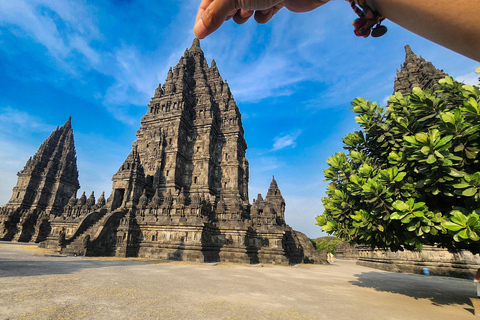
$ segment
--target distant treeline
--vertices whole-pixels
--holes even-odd
[[[314,239],[310,239],[317,252],[325,251],[329,253],[336,254],[336,249],[337,245],[338,245],[345,242],[333,236],[324,236],[326,237],[321,237]]]

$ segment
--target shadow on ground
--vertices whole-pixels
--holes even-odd
[[[71,274],[83,269],[109,267],[129,264],[134,263],[143,263],[141,262],[117,261],[82,260],[69,260],[61,258],[56,258],[55,260],[37,261],[33,260],[29,261],[21,260],[10,260],[0,259],[0,277],[14,277],[37,276],[63,274]]]
[[[52,275],[71,274],[83,269],[100,268],[116,266],[126,266],[134,264],[148,264],[173,263],[176,261],[168,260],[153,260],[129,258],[128,259],[111,257],[90,258],[76,257],[59,254],[49,250],[40,249],[34,244],[24,244],[0,242],[0,278],[5,277],[18,277],[35,276]]]
[[[469,297],[475,297],[475,288],[472,281],[463,279],[440,277],[436,277],[413,274],[373,272],[364,272],[366,273],[356,274],[357,280],[349,282],[353,285],[368,288],[372,288],[378,291],[405,295],[417,299],[428,299],[434,304],[442,305],[463,304],[471,305]]]

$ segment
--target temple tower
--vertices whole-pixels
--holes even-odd
[[[70,198],[75,197],[76,192],[80,187],[78,180],[78,175],[71,118],[70,117],[63,126],[55,130],[41,145],[33,157],[28,160],[23,170],[17,173],[18,179],[9,202],[0,209],[0,239],[18,241],[41,241],[48,233],[48,223],[42,223],[48,220],[49,215],[59,215],[68,203]]]
[[[417,56],[411,49],[409,45],[405,45],[405,50],[406,54],[405,61],[401,67],[400,72],[397,68],[397,76],[394,81],[394,92],[399,92],[404,96],[411,94],[413,87],[419,87],[423,89],[429,89],[433,91],[439,89],[437,81],[449,75],[442,70],[437,69],[432,63],[427,61],[422,57]]]
[[[28,160],[23,170],[18,173],[18,180],[10,200],[5,206],[5,208],[18,208],[30,210],[35,209],[49,213],[55,213],[61,210],[80,187],[78,179],[78,175],[74,142],[73,131],[71,125],[71,116],[62,127],[56,129],[43,143],[33,157]]]
[[[178,194],[182,188],[188,202],[195,195],[202,198],[212,196],[219,201],[223,199],[229,211],[236,210],[238,202],[248,207],[248,162],[244,155],[247,148],[240,113],[226,81],[222,79],[214,61],[208,66],[198,39],[194,39],[190,49],[186,49],[178,64],[169,70],[164,84],[158,86],[148,106],[148,111],[141,121],[141,126],[136,135],[137,139],[133,144],[144,170],[146,194],[150,200],[158,188],[164,194]]]
[[[285,221],[284,213],[285,211],[285,201],[283,197],[276,181],[274,177],[272,177],[272,180],[266,196],[265,201],[269,203],[281,221]]]

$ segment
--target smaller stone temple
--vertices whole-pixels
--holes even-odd
[[[222,79],[214,60],[209,67],[197,38],[190,49],[186,49],[178,64],[169,70],[164,84],[157,87],[142,120],[130,153],[112,178],[112,191],[107,200],[103,194],[96,200],[94,192],[87,198],[85,192],[77,199],[79,186],[71,119],[52,133],[21,171],[11,199],[0,211],[0,240],[40,242],[40,246],[68,254],[94,256],[138,257],[205,262],[268,263],[273,264],[326,263],[326,257],[318,255],[308,237],[285,224],[285,201],[274,177],[264,198],[259,194],[251,205],[248,198],[249,165],[245,156],[247,147],[240,113],[226,80]]]
[[[397,75],[394,81],[394,92],[399,92],[404,96],[411,95],[413,87],[418,87],[424,89],[430,89],[432,92],[439,89],[438,82],[441,78],[442,79],[449,75],[442,70],[436,68],[431,62],[427,61],[422,57],[415,54],[409,45],[405,45],[405,60],[399,71],[397,68]]]
[[[23,170],[17,173],[18,179],[10,200],[6,205],[0,208],[0,239],[5,240],[39,242],[45,240],[50,231],[50,225],[48,221],[50,217],[61,214],[70,199],[80,187],[78,180],[78,175],[71,119],[70,117],[63,126],[55,130],[44,142],[33,157],[28,160]]]

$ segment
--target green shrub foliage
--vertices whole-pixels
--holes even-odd
[[[411,96],[403,97],[399,92],[390,97],[386,110],[376,104],[359,97],[352,103],[354,112],[358,114],[355,119],[362,129],[343,138],[345,153],[341,151],[328,159],[329,168],[324,170],[326,181],[331,181],[324,199],[324,214],[317,217],[317,223],[328,233],[347,241],[379,248],[388,248],[394,251],[406,249],[411,250],[421,250],[423,245],[436,245],[453,250],[467,249],[474,253],[480,252],[480,106],[480,91],[478,87],[457,83],[449,76],[439,82],[441,90],[434,92],[414,88]]]
[[[315,248],[317,252],[325,251],[329,253],[336,254],[336,248],[339,244],[344,243],[344,241],[337,239],[321,239],[320,241],[316,240],[318,241],[313,240],[311,241],[315,241]]]

